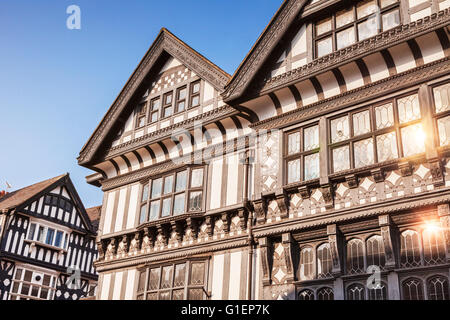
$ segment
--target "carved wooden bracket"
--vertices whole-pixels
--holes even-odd
[[[346,182],[347,182],[350,189],[354,189],[358,187],[358,179],[356,175],[352,174],[345,177]]]
[[[240,228],[243,232],[244,231],[247,229],[247,223],[248,216],[247,212],[243,209],[239,209],[238,211],[238,215],[240,223]],[[251,223],[250,221],[249,223]]]
[[[131,240],[130,244],[130,248],[128,253],[131,254],[135,254],[139,251],[141,243],[140,238],[140,233],[138,232],[136,232],[133,239]]]
[[[183,238],[183,232],[184,234],[183,225],[182,227],[181,223],[178,223],[175,221],[171,221],[171,229],[176,232],[176,240],[181,243]]]
[[[293,249],[292,247],[294,242],[292,237],[290,233],[284,233],[282,236],[282,243],[284,248],[284,252],[285,262],[287,273],[287,277],[286,279],[288,283],[295,281],[295,275],[292,256]]]
[[[155,237],[153,232],[150,232],[150,229],[146,227],[145,229],[144,227],[144,231],[141,249],[144,250],[149,250],[153,248]]]
[[[221,216],[221,219],[223,223],[223,231],[226,235],[229,231],[230,225],[230,218],[228,214],[227,213],[223,213]]]
[[[443,231],[444,239],[445,239],[446,253],[446,258],[447,262],[450,262],[450,208],[449,204],[438,205],[438,214],[440,218],[440,224]]]
[[[336,224],[332,224],[327,226],[327,230],[328,240],[330,247],[332,262],[332,274],[337,276],[342,274],[341,264],[340,260],[341,260],[338,241],[338,233],[337,226]]]
[[[167,245],[169,236],[167,230],[163,225],[159,224],[156,225],[158,234],[156,237],[156,241],[158,245]],[[159,237],[160,235],[161,237],[161,238]]]
[[[375,182],[378,183],[383,182],[385,179],[385,177],[383,169],[379,168],[378,168],[371,170],[371,174]]]
[[[289,216],[288,211],[288,207],[286,203],[286,195],[283,193],[276,196],[276,200],[278,207],[280,211],[280,217],[282,218],[286,218]]]
[[[105,245],[103,241],[101,241],[97,242],[98,259],[101,260],[103,260],[105,257]]]
[[[399,171],[400,169],[401,175],[402,177],[411,176],[413,173],[413,167],[411,163],[406,161],[407,162],[400,162],[398,165]]]
[[[184,240],[188,241],[197,239],[198,233],[198,226],[197,221],[191,218],[187,218],[186,220],[187,228],[188,229],[191,231],[189,236],[185,239]],[[185,232],[185,236],[186,238],[186,234]]]
[[[116,240],[115,238],[111,238],[109,244],[108,244],[105,256],[108,257],[113,257],[116,253]]]
[[[321,191],[325,202],[325,206],[328,210],[329,209],[334,207],[334,200],[332,186],[328,184],[329,185],[325,185],[321,186]]]
[[[260,238],[258,239],[260,250],[260,255],[262,270],[262,282],[264,286],[270,285],[271,271],[271,267],[269,263],[270,259],[269,255],[270,255],[269,241],[265,236],[264,238]]]
[[[433,160],[429,161],[430,170],[432,177],[433,184],[435,187],[439,187],[444,185],[445,184],[444,175],[444,170],[443,165],[441,160],[437,159]]]
[[[128,253],[128,239],[127,235],[123,235],[122,239],[119,244],[117,251],[117,255],[124,255]]]
[[[393,232],[391,220],[389,215],[380,215],[379,218],[379,227],[380,225],[382,239],[385,253],[385,265],[386,269],[390,270],[395,269],[397,265],[395,255],[395,249],[393,243]]]
[[[206,225],[207,227],[206,232],[208,236],[212,236],[213,234],[214,224],[214,220],[212,216],[207,216],[205,219]]]
[[[254,203],[253,203],[256,216],[256,220],[258,225],[261,225],[265,223],[266,219],[266,203],[265,199],[261,199],[254,201]]]
[[[298,188],[298,190],[303,200],[311,198],[310,197],[310,189],[306,186],[302,186]]]

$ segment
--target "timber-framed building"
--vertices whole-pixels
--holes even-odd
[[[79,164],[95,171],[86,181],[102,188],[104,195],[98,238],[99,259],[94,263],[100,275],[97,299],[252,299],[347,300],[448,300],[450,268],[450,83],[449,43],[450,2],[446,0],[375,0],[353,1],[317,0],[285,0],[232,77],[166,30],[162,30],[80,153]]]

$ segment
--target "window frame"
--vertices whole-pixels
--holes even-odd
[[[359,40],[360,36],[358,30],[358,25],[370,19],[374,13],[371,14],[358,19],[357,12],[358,1],[350,6],[340,7],[331,15],[324,16],[316,20],[312,24],[312,39],[313,43],[312,47],[314,60],[343,49],[362,41],[366,40],[367,38],[363,40]],[[383,22],[382,16],[390,11],[399,10],[399,15],[400,25],[402,25],[402,13],[401,2],[400,0],[383,8],[381,6],[381,0],[374,0],[380,11],[379,26],[380,28],[374,36],[387,30],[383,30]],[[347,46],[337,49],[337,34],[342,31],[344,31],[349,28],[353,28],[355,42]],[[351,7],[352,9],[354,21],[336,28],[336,14],[341,11],[346,11]],[[332,48],[330,53],[319,56],[318,53],[318,42],[330,37],[332,40]],[[330,30],[319,35],[317,35],[317,26],[319,22],[328,19],[326,18],[331,18],[331,30]]]
[[[173,107],[174,101],[174,97],[173,90],[167,92],[162,95],[161,114],[161,119],[166,119],[174,115],[174,105]],[[165,110],[169,108],[172,108],[172,110],[171,114],[166,116],[165,114]],[[171,96],[169,97],[171,97],[170,103],[167,103],[167,97]]]
[[[27,241],[55,249],[56,250],[60,250],[67,251],[70,240],[70,233],[62,229],[49,224],[44,223],[37,221],[30,220],[26,231],[26,235],[24,240]],[[50,229],[54,231],[52,242],[52,244],[47,244],[48,230]],[[61,246],[55,246],[56,241],[56,237],[59,232],[63,233],[62,234],[61,242]],[[40,228],[44,229],[43,237],[43,241],[40,241],[38,237]],[[30,230],[33,224],[34,226],[34,230],[32,238],[30,240]]]
[[[9,300],[18,300],[17,297],[21,300],[53,300],[55,296],[56,292],[57,280],[57,275],[47,272],[43,272],[21,265],[17,265],[14,271],[14,274],[11,280],[11,287],[9,295]],[[46,276],[50,276],[50,286],[33,282],[36,274],[43,277]],[[38,297],[31,296],[32,287],[38,287]],[[24,280],[25,274],[27,271],[32,272],[31,281]],[[28,294],[22,294],[22,290],[23,284],[29,285]],[[40,298],[42,289],[48,289],[47,298]],[[22,270],[21,271],[20,279],[16,279],[18,270]],[[13,292],[15,283],[17,286],[17,292]],[[12,299],[13,296],[17,299]]]
[[[197,107],[199,107],[201,104],[200,97],[201,99],[201,79],[197,79],[199,80],[192,81],[189,85],[189,103],[188,108],[191,109]],[[198,103],[197,105],[193,105],[193,98],[196,98],[194,97],[198,97]],[[197,83],[199,86],[199,91],[194,93],[194,88]]]
[[[157,123],[160,118],[160,113],[162,104],[161,103],[161,96],[156,96],[158,97],[155,97],[150,100],[149,113],[148,124],[150,124]],[[157,109],[153,109],[154,105],[154,101],[155,102],[158,101],[159,105]],[[152,118],[153,114],[156,114],[156,119],[154,122]]]
[[[355,109],[328,118],[327,127],[328,154],[330,160],[328,164],[328,169],[331,174],[337,174],[351,170],[357,170],[363,168],[382,164],[400,160],[404,158],[418,158],[424,155],[426,151],[409,156],[404,156],[404,150],[402,136],[402,129],[419,124],[424,128],[423,121],[425,117],[420,102],[420,97],[418,91],[414,90],[403,94]],[[421,116],[420,118],[406,122],[400,123],[398,107],[398,100],[414,95],[417,95]],[[397,158],[390,159],[383,161],[379,161],[378,156],[378,152],[377,137],[394,131],[396,135],[397,153]],[[360,167],[355,167],[355,150],[354,143],[366,140],[371,138],[373,142],[373,163]],[[349,138],[341,141],[332,142],[332,121],[346,116],[349,118]],[[388,127],[377,129],[376,122],[376,113],[374,109],[392,103],[394,124]],[[349,169],[334,171],[334,163],[333,150],[349,145]],[[359,135],[355,135],[353,120],[354,115],[355,115],[369,110],[370,122],[370,131]]]
[[[441,146],[440,139],[438,121],[441,119],[445,118],[450,116],[450,106],[448,110],[437,112],[436,107],[437,109],[436,99],[434,93],[434,89],[441,86],[450,85],[450,82],[447,80],[434,84],[429,87],[429,94],[431,97],[432,103],[431,112],[433,120],[434,128],[433,127],[434,132],[435,146],[436,146],[438,150],[443,150],[450,149],[450,143]]]
[[[175,103],[174,114],[177,114],[183,112],[187,110],[187,102],[188,92],[187,85],[184,85],[180,87],[176,89],[175,99],[176,97]],[[184,109],[180,111],[179,108],[179,104],[182,102],[184,102]],[[180,94],[182,90],[185,90],[185,96],[184,98],[180,98]]]
[[[147,101],[146,101],[138,104],[136,108],[136,115],[135,130],[144,128],[147,124],[147,113],[148,105]],[[142,126],[140,126],[140,122],[142,118],[144,121],[144,122]]]

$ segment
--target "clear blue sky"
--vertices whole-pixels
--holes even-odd
[[[76,157],[83,146],[163,26],[229,73],[233,73],[280,5],[283,0],[174,0],[170,1],[142,0],[71,0],[0,0],[0,7],[0,143],[0,190],[5,189],[5,180],[12,184],[14,190],[68,171],[86,207],[102,204],[102,194],[100,189],[87,185],[84,177],[92,172],[77,165]],[[73,3],[81,8],[81,30],[67,30],[66,25],[66,8]]]

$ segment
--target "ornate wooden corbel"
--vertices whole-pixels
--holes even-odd
[[[176,221],[171,221],[171,230],[176,232],[176,240],[180,243],[182,242],[183,236],[183,231],[184,231],[182,227],[181,223],[177,223]]]
[[[258,239],[260,251],[260,255],[262,271],[262,282],[264,286],[270,285],[271,274],[271,267],[269,263],[270,259],[269,255],[271,251],[269,247],[269,243],[268,238],[264,237],[265,238],[260,238]]]
[[[127,235],[123,235],[121,240],[120,241],[118,245],[117,251],[117,255],[119,256],[126,255],[128,252],[128,239]]]
[[[254,209],[255,211],[257,224],[260,225],[264,224],[266,220],[266,202],[264,198],[256,200],[255,200],[253,204],[254,204]]]
[[[393,232],[391,219],[389,215],[380,215],[379,218],[379,227],[380,225],[382,239],[385,253],[385,268],[389,270],[395,269],[396,267],[395,249],[394,248],[392,238],[393,240]]]
[[[354,189],[358,187],[358,179],[356,175],[354,174],[350,175],[345,176],[345,179],[348,184],[348,185],[350,189]]]
[[[247,223],[248,215],[245,209],[239,209],[238,212],[239,222],[239,226],[242,231],[245,231],[247,228]]]
[[[371,174],[375,182],[378,183],[383,182],[385,179],[384,171],[380,168],[376,168],[376,169],[371,170]]]
[[[153,248],[155,239],[154,233],[150,231],[151,230],[147,227],[144,228],[141,250],[146,251],[150,250]]]
[[[197,221],[191,218],[187,218],[186,220],[187,230],[190,230],[189,235],[188,232],[185,232],[184,237],[184,241],[192,241],[196,239],[197,239],[198,232]]]
[[[116,240],[115,238],[111,238],[106,251],[106,257],[111,257],[115,256],[116,252]]]
[[[167,229],[161,224],[157,224],[156,227],[157,227],[157,231],[158,233],[156,237],[156,241],[155,246],[157,245],[159,246],[163,246],[167,245],[169,236],[167,233]]]
[[[438,213],[440,220],[440,226],[441,226],[445,241],[446,251],[446,258],[447,262],[450,262],[450,208],[449,204],[444,204],[442,205],[438,205]]]
[[[221,219],[223,223],[223,231],[226,235],[229,231],[230,225],[230,219],[229,215],[225,212],[226,213],[222,213],[221,218]]]
[[[444,175],[443,165],[441,160],[439,159],[433,159],[428,162],[430,169],[430,170],[432,177],[433,184],[435,187],[439,187],[444,185],[445,184]]]
[[[205,219],[206,225],[207,227],[206,232],[209,238],[210,237],[213,235],[214,227],[214,218],[211,216],[207,216]]]
[[[138,232],[137,231],[134,235],[133,239],[131,240],[130,245],[129,254],[136,254],[139,252],[140,246],[140,233]]]
[[[279,210],[281,219],[282,218],[287,218],[289,215],[288,211],[288,207],[286,203],[286,194],[284,193],[283,193],[276,195],[276,199],[275,197]]]
[[[295,281],[295,276],[293,262],[292,255],[293,249],[292,247],[294,242],[292,237],[290,233],[286,233],[282,234],[282,242],[284,249],[285,264],[287,272],[286,282],[290,283],[294,281]]]
[[[326,184],[328,185],[321,186],[321,191],[325,202],[325,206],[328,210],[329,209],[334,207],[334,202],[333,189],[331,185],[330,184]]]
[[[328,240],[330,247],[331,256],[332,260],[332,274],[336,276],[338,276],[342,274],[341,263],[341,257],[339,249],[339,245],[338,240],[339,242],[337,224],[327,225],[327,230]]]
[[[303,200],[311,198],[310,197],[310,189],[306,186],[302,186],[298,188],[298,191],[300,195]]]
[[[100,240],[96,243],[97,247],[98,255],[98,260],[103,260],[105,257],[105,246],[104,242]]]
[[[411,163],[407,161],[403,161],[398,164],[398,167],[400,171],[402,177],[411,176],[413,173],[413,167]]]

